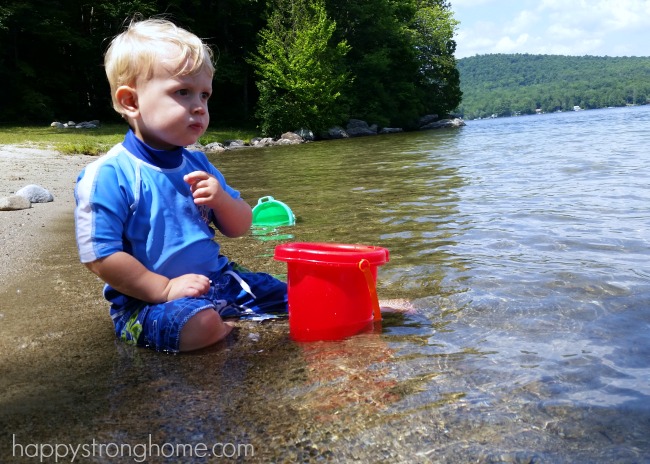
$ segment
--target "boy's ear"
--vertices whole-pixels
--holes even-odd
[[[119,104],[123,110],[123,114],[128,117],[132,118],[138,115],[139,110],[137,98],[137,94],[136,90],[132,87],[124,85],[117,88],[115,93],[116,99]]]

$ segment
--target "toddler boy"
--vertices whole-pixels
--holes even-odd
[[[196,36],[168,21],[153,19],[133,23],[113,40],[105,56],[105,66],[115,110],[128,121],[130,128],[124,140],[81,172],[75,190],[75,216],[76,236],[81,262],[105,282],[104,295],[111,305],[110,313],[118,337],[126,342],[172,352],[194,350],[211,345],[227,336],[232,327],[221,318],[258,313],[287,312],[287,285],[267,274],[246,272],[220,254],[211,224],[227,237],[237,237],[248,233],[252,219],[251,208],[201,152],[191,152],[183,148],[196,142],[209,126],[208,100],[211,94],[214,69],[211,50]]]

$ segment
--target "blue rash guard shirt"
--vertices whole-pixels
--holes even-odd
[[[133,256],[148,269],[171,279],[189,273],[212,276],[221,272],[228,262],[227,258],[220,255],[220,246],[214,239],[214,230],[209,226],[215,219],[213,211],[207,207],[195,205],[189,185],[182,179],[186,174],[196,171],[204,171],[214,175],[224,190],[233,198],[240,198],[239,192],[228,186],[224,177],[201,152],[191,152],[184,148],[168,151],[155,150],[138,140],[130,130],[122,143],[114,146],[108,153],[89,165],[80,173],[75,190],[76,207],[75,212],[76,236],[81,263],[89,263],[123,250]],[[105,295],[111,288],[107,285]]]

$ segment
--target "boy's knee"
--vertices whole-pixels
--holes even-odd
[[[180,351],[190,351],[195,350],[209,346],[225,338],[232,330],[232,326],[224,322],[216,311],[210,309],[206,309],[198,313],[189,319],[180,332],[180,340],[179,347]]]

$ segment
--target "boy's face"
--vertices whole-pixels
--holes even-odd
[[[176,57],[178,49],[171,48],[162,54],[160,61],[154,65],[153,75],[151,79],[138,79],[133,90],[134,94],[136,110],[129,118],[136,136],[153,148],[166,150],[195,143],[207,128],[209,123],[208,100],[212,92],[212,74],[207,68],[194,75],[177,75],[177,66],[172,65],[173,61],[165,59]]]

